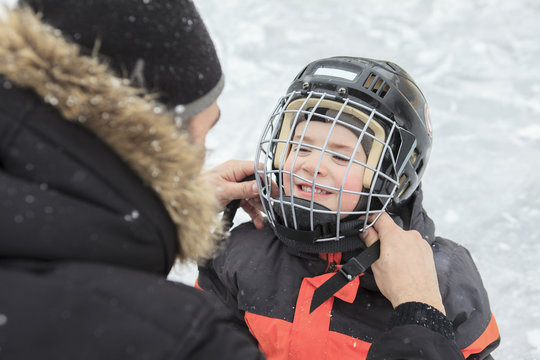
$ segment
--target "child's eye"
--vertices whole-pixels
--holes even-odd
[[[332,156],[335,161],[341,164],[342,163],[347,163],[349,162],[349,158],[344,156],[336,155],[334,155]]]
[[[303,146],[293,145],[292,150],[293,151],[298,151],[299,154],[306,154],[310,152],[311,150],[307,147]]]

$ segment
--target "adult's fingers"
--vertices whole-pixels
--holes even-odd
[[[230,160],[210,170],[204,174],[205,179],[215,186],[215,195],[221,206],[224,206],[231,201],[235,199],[239,199],[252,198],[258,195],[256,184],[255,180],[243,182],[241,181],[254,173],[254,162],[250,161],[236,160]]]
[[[394,221],[386,212],[383,212],[376,221],[373,226],[376,231],[379,235],[381,237],[385,237],[386,234],[393,231],[401,229]]]
[[[229,160],[213,170],[217,171],[225,181],[221,184],[221,189],[224,193],[223,196],[231,199],[247,199],[257,197],[258,193],[257,185],[255,180],[243,181],[246,177],[253,175],[255,172],[254,166],[256,162],[243,160]],[[264,166],[260,163],[256,165],[260,169]]]
[[[227,179],[238,182],[249,176],[254,174],[255,170],[254,168],[255,162],[251,161],[241,160],[229,160],[224,165],[228,166],[231,171],[232,176]]]
[[[236,182],[240,181],[249,176],[254,174],[254,167],[255,163],[253,161],[241,160],[229,160],[213,168],[206,172],[206,175],[211,181],[216,182],[217,179],[228,181]]]
[[[363,231],[360,235],[361,239],[363,240],[367,247],[371,246],[374,243],[379,239],[377,232],[372,228],[371,227]]]
[[[250,201],[245,200],[241,202],[241,206],[246,213],[250,216],[254,225],[257,229],[262,229],[264,226],[264,219],[261,212],[255,207],[250,203]]]
[[[256,183],[255,179],[250,181],[240,182],[230,182],[224,183],[220,190],[222,193],[221,197],[231,200],[238,199],[246,199],[253,198],[258,196],[258,192]]]
[[[257,198],[245,199],[244,201],[248,202],[250,206],[260,211],[260,212],[264,212],[265,210],[259,197],[255,197]]]

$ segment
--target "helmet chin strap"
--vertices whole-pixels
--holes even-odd
[[[358,255],[350,259],[339,269],[337,273],[315,290],[310,307],[310,313],[312,312],[347,284],[352,281],[359,275],[365,272],[380,256],[380,242],[378,239],[374,244],[364,250]]]

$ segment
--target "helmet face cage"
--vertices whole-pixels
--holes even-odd
[[[330,231],[326,230],[315,242],[339,240],[344,237],[343,230],[353,220],[356,234],[372,226],[393,199],[399,185],[404,161],[398,159],[404,131],[392,120],[379,112],[373,107],[323,92],[311,91],[294,91],[281,98],[269,119],[259,140],[255,161],[263,164],[262,169],[256,169],[257,174],[256,178],[260,196],[270,223],[275,229],[277,225],[288,229],[314,232],[316,227],[330,223],[335,224]],[[339,159],[341,166],[345,166],[343,178],[333,185],[323,184],[319,172],[324,161],[331,161],[331,157]],[[342,126],[357,136],[356,143],[346,144],[355,150],[350,153],[340,153],[338,149],[329,145],[335,140],[336,128]],[[305,136],[309,126],[312,122],[322,122],[329,125],[321,143],[313,144]],[[307,150],[315,156],[314,169],[310,175],[305,171],[299,172],[296,167],[302,152]],[[355,190],[346,187],[346,181],[354,167],[362,167],[363,177]],[[316,193],[321,191],[337,198],[337,206],[333,209],[320,205],[315,198]],[[305,191],[310,187],[311,196],[306,196],[307,192],[300,198],[291,193],[298,183],[302,184]],[[353,209],[343,209],[344,198],[358,197],[357,203]],[[367,159],[361,162],[354,155],[363,150]],[[278,192],[271,192],[272,184],[277,184]],[[413,151],[412,147],[406,155],[407,161]],[[306,124],[302,127],[297,126],[302,123]]]

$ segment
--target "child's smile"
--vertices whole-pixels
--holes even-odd
[[[314,193],[314,197],[318,197],[318,195],[325,195],[330,194],[330,192],[319,188],[317,187],[314,188],[310,185],[297,185],[297,187],[299,191],[300,195],[302,193],[307,193],[310,197],[313,191]]]

